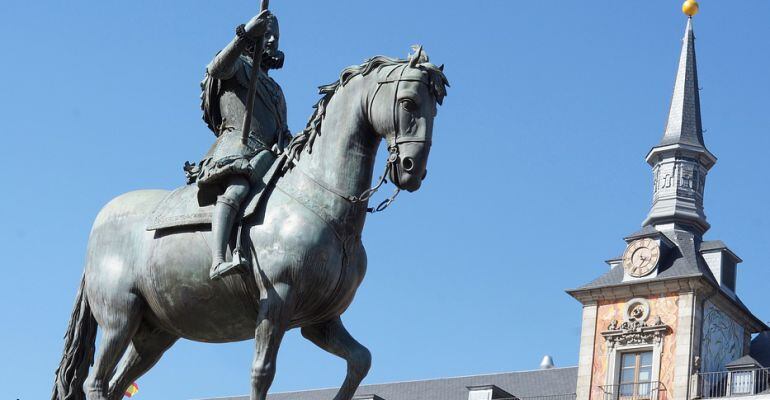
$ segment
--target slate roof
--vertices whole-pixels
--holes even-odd
[[[702,251],[707,251],[716,250],[727,249],[726,245],[723,241],[719,240],[714,240],[712,241],[705,241],[701,244],[700,249]]]
[[[749,355],[744,356],[739,358],[729,363],[725,366],[727,370],[732,370],[745,368],[758,367],[763,367],[759,362]]]
[[[494,385],[520,399],[550,396],[555,396],[554,400],[567,400],[575,397],[577,381],[577,367],[538,370],[446,378],[380,384],[362,385],[357,391],[355,396],[376,395],[385,400],[468,400],[468,386],[475,386]],[[334,398],[338,388],[336,388],[269,394],[268,400],[328,400]],[[237,397],[226,397],[208,400],[249,400],[247,395]]]
[[[743,261],[743,260],[730,250],[724,242],[720,240],[716,240],[712,241],[705,241],[701,244],[700,249],[701,252],[711,251],[718,250],[724,250],[733,258],[735,262],[739,263]]]
[[[674,144],[683,144],[706,150],[703,139],[697,67],[695,49],[695,37],[692,27],[692,19],[688,19],[678,70],[667,123],[664,135],[658,147]]]
[[[644,225],[642,229],[624,238],[628,242],[640,238],[658,234],[659,232],[654,226],[650,225]]]
[[[709,241],[701,242],[696,249],[697,238],[692,232],[679,230],[671,232],[664,232],[667,238],[673,242],[676,247],[669,256],[661,259],[657,276],[648,279],[623,282],[624,272],[622,266],[615,267],[595,280],[575,289],[566,291],[573,296],[581,291],[627,285],[634,285],[643,282],[651,282],[687,278],[701,278],[706,280],[719,290],[723,292],[728,299],[766,329],[766,325],[755,316],[737,295],[725,292],[707,265],[700,252],[704,250],[710,250],[727,247],[720,241]],[[649,231],[647,228],[628,237],[629,238]],[[770,342],[768,346],[770,354]]]
[[[751,341],[750,350],[750,355],[756,360],[763,366],[766,367],[770,366],[770,331],[764,331],[758,335]]]
[[[671,255],[661,260],[657,276],[643,281],[657,281],[680,278],[693,277],[703,277],[718,286],[716,279],[696,249],[694,244],[696,239],[692,233],[684,231],[677,231],[666,236],[677,246]],[[607,287],[631,283],[632,282],[623,282],[624,273],[623,268],[617,266],[593,281],[568,292]],[[628,237],[633,237],[640,232]],[[642,282],[638,280],[632,283]]]

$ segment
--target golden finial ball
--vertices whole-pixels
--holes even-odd
[[[691,17],[698,13],[699,9],[699,5],[697,1],[693,0],[687,0],[682,4],[682,9],[683,13],[684,13],[690,17]]]

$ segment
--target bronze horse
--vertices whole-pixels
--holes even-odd
[[[406,61],[379,56],[343,71],[339,81],[321,88],[322,97],[306,129],[292,141],[285,155],[286,168],[253,218],[244,220],[244,246],[249,248],[253,274],[235,274],[216,281],[209,280],[211,253],[209,249],[210,232],[203,227],[154,232],[146,230],[149,216],[168,191],[144,190],[127,193],[112,200],[98,213],[89,240],[85,270],[65,340],[64,354],[56,376],[53,400],[118,400],[127,387],[150,369],[180,337],[203,342],[231,342],[256,338],[251,378],[251,400],[264,400],[274,376],[276,356],[285,331],[299,327],[303,336],[323,349],[346,360],[348,372],[335,400],[350,400],[370,367],[370,352],[347,332],[340,318],[351,302],[366,272],[367,257],[361,241],[377,149],[384,138],[389,150],[386,173],[398,188],[415,192],[424,178],[432,138],[433,120],[449,85],[440,67],[431,64],[421,48]],[[103,336],[94,355],[97,324]]]

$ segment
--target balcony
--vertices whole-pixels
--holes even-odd
[[[665,391],[665,386],[659,382],[644,382],[642,383],[631,383],[612,385],[607,385],[598,387],[604,392],[604,400],[666,400],[665,394],[660,394]]]
[[[770,368],[758,368],[756,369],[718,372],[704,373],[698,373],[695,377],[695,398],[705,399],[747,396],[770,393]]]

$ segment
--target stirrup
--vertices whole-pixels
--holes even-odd
[[[234,271],[240,273],[248,272],[249,264],[248,260],[242,257],[239,250],[237,248],[233,253],[232,261],[226,262],[222,262],[210,270],[210,279],[214,280],[218,280]]]

